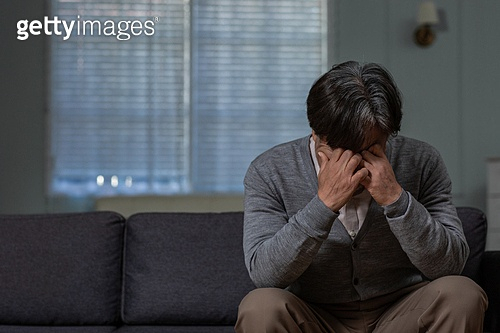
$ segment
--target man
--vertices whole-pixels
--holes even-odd
[[[258,288],[247,295],[240,304],[236,332],[453,332],[482,332],[483,319],[487,304],[486,294],[472,280],[458,275],[464,267],[469,251],[456,210],[451,201],[451,182],[439,153],[428,144],[397,135],[402,117],[400,93],[389,73],[379,65],[348,62],[333,67],[312,86],[307,101],[307,114],[313,135],[274,147],[252,161],[245,178],[244,252],[246,264],[252,279]]]

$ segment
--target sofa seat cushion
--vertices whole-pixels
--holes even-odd
[[[242,244],[243,212],[236,213],[142,213],[131,216],[126,224],[123,312],[123,321],[129,324],[168,325],[232,325],[236,320],[238,304],[250,290],[254,288],[244,264]]]
[[[155,326],[139,325],[129,326],[125,325],[117,329],[114,333],[235,333],[233,325],[228,325],[220,326],[214,325],[208,326],[188,325],[178,326],[174,325],[164,326]]]
[[[116,213],[104,212],[33,215],[0,215],[0,233],[3,237],[0,246],[0,325],[30,325],[106,325],[119,321],[121,273],[124,218]]]
[[[13,326],[9,325],[5,326],[0,325],[0,333],[116,333],[116,326],[47,326],[43,325],[37,326],[17,325]]]

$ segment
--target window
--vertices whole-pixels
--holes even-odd
[[[50,110],[51,140],[50,191],[55,194],[78,195],[153,194],[241,192],[243,188],[243,177],[251,160],[273,145],[305,135],[309,132],[305,111],[305,100],[311,84],[326,67],[326,0],[320,0],[219,0],[203,1],[199,0],[85,1],[52,0],[52,14],[62,20],[73,21],[80,29],[64,40],[62,36],[51,36],[51,90]],[[137,21],[141,34],[132,35],[129,25],[129,40],[118,40],[119,21]],[[146,25],[154,23],[154,34],[145,30]]]

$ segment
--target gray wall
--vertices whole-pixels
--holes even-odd
[[[44,10],[43,1],[35,0],[23,1],[0,1],[0,80],[1,84],[0,95],[0,213],[35,212],[42,212],[46,210],[44,191],[45,159],[45,81],[46,74],[44,38],[31,38],[24,42],[18,41],[16,24],[19,19],[42,19],[45,14]]]
[[[413,43],[412,38],[418,1],[378,1],[345,0],[335,1],[334,14],[334,60],[339,61],[350,59],[380,62],[392,72],[404,95],[404,113],[402,133],[429,142],[438,148],[446,162],[454,184],[454,200],[457,205],[470,205],[486,210],[486,157],[500,156],[500,102],[495,91],[500,77],[500,61],[496,55],[500,52],[500,26],[498,19],[500,12],[500,2],[489,0],[472,1],[460,0],[436,0],[436,4],[446,18],[438,28],[436,42],[428,48],[421,48]]]
[[[485,158],[500,155],[500,100],[496,95],[496,78],[500,78],[500,61],[496,59],[500,51],[500,26],[497,22],[500,12],[500,2],[492,0],[437,0],[436,4],[445,14],[446,22],[440,26],[436,43],[426,50],[418,47],[411,41],[418,0],[338,0],[330,2],[333,6],[330,24],[333,28],[330,59],[332,63],[350,59],[383,63],[393,74],[403,91],[405,104],[402,134],[429,141],[441,151],[454,182],[454,203],[486,209],[486,175]],[[71,200],[49,200],[45,197],[46,153],[47,142],[45,113],[46,97],[46,50],[44,37],[31,37],[26,41],[17,41],[16,22],[21,19],[40,19],[49,14],[44,8],[44,2],[40,0],[21,0],[17,1],[0,1],[0,83],[0,213],[27,213],[89,209],[89,204]]]

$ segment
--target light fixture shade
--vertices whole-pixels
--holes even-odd
[[[438,15],[436,7],[433,1],[424,1],[419,4],[419,5],[417,17],[417,21],[419,25],[433,25],[439,23]]]

